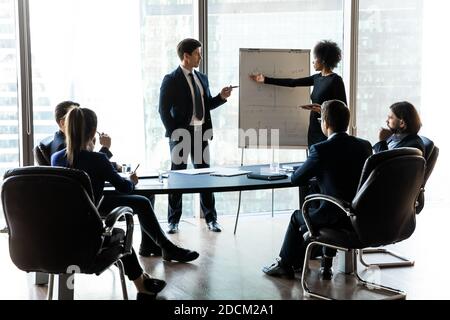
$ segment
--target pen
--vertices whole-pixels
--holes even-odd
[[[136,168],[133,172],[135,174],[140,165],[139,163]]]
[[[239,86],[231,86],[230,84],[230,88],[233,89],[239,88]]]

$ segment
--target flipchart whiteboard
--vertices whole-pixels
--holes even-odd
[[[310,103],[310,87],[304,87],[291,88],[257,83],[248,77],[252,74],[261,73],[268,77],[281,78],[298,78],[310,76],[310,50],[259,49],[240,49],[240,73],[239,116],[239,148],[264,148],[267,140],[267,148],[273,148],[271,137],[272,130],[279,130],[279,148],[307,148],[308,144],[307,137],[309,122],[310,112],[298,107]],[[256,141],[249,132],[258,132]]]

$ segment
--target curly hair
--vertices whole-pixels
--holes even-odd
[[[334,42],[327,40],[323,40],[316,45],[313,51],[315,57],[320,60],[323,65],[331,70],[335,69],[341,60],[342,58],[342,52],[338,45]]]

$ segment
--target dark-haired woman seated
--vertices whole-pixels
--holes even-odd
[[[169,261],[173,260],[181,262],[187,262],[197,259],[199,255],[197,252],[181,248],[172,243],[165,235],[161,229],[150,202],[147,198],[136,195],[124,195],[133,191],[138,179],[134,173],[127,179],[122,178],[113,167],[105,155],[101,153],[93,152],[97,127],[97,116],[91,109],[75,107],[66,115],[65,130],[67,148],[54,154],[51,159],[52,166],[68,167],[84,171],[90,176],[96,205],[102,196],[105,181],[110,182],[123,195],[111,196],[106,197],[102,203],[99,210],[104,212],[109,208],[111,209],[118,206],[130,206],[138,216],[145,240],[155,246],[161,248],[163,258]],[[164,281],[152,278],[144,273],[133,249],[132,254],[122,258],[125,268],[125,272],[130,280],[134,282],[138,290],[138,297],[157,293],[163,289],[165,285]]]
[[[320,117],[320,107],[325,101],[334,100],[339,100],[347,104],[346,93],[344,83],[341,77],[333,72],[341,60],[342,56],[341,50],[336,43],[329,41],[321,41],[315,47],[313,51],[314,58],[313,65],[315,71],[321,72],[312,76],[298,79],[287,79],[271,78],[267,77],[262,74],[250,75],[251,79],[258,83],[289,87],[305,87],[314,86],[311,96],[312,105],[301,106],[308,110],[311,110],[308,134],[308,143],[309,147],[315,144],[327,140],[326,136],[322,133],[321,126],[318,120]]]

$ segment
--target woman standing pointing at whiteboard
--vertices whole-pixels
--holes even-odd
[[[320,111],[322,103],[329,100],[340,100],[347,104],[345,88],[342,78],[333,71],[342,59],[342,55],[341,50],[335,42],[327,41],[321,41],[315,47],[313,51],[314,58],[313,63],[313,67],[318,73],[312,76],[298,79],[284,79],[267,77],[262,74],[250,75],[251,79],[258,83],[288,87],[301,87],[314,86],[311,96],[312,105],[302,106],[303,109],[311,110],[309,127],[308,132],[308,143],[309,147],[315,144],[326,140],[328,138],[322,133],[320,121]]]

